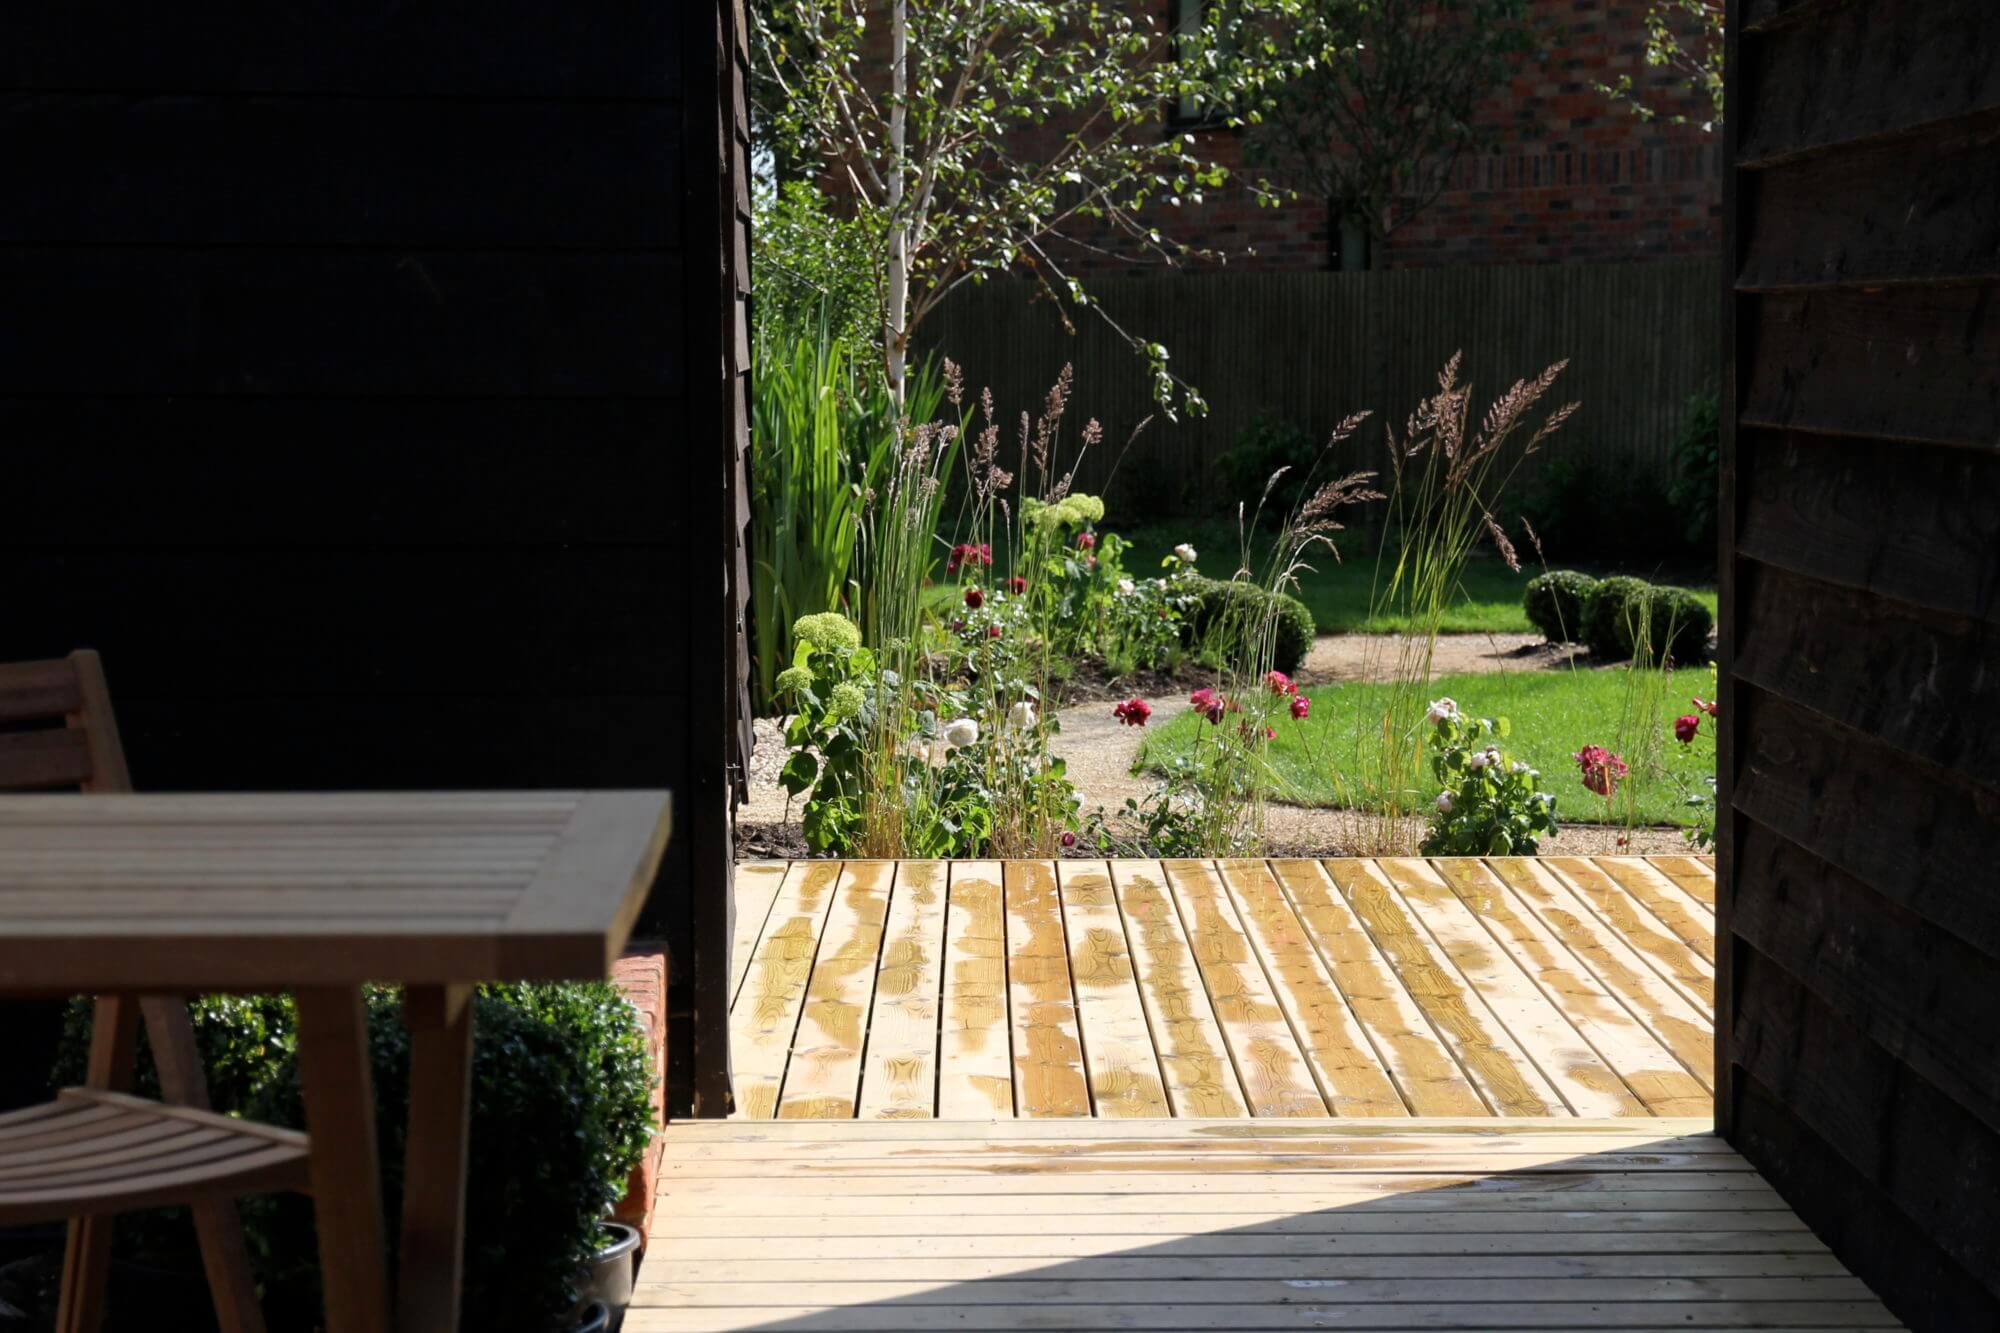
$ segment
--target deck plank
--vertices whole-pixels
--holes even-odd
[[[731,956],[730,1006],[733,1010],[749,972],[757,944],[763,933],[790,863],[780,862],[748,862],[736,866],[732,883],[735,911]]]
[[[942,861],[904,862],[897,866],[875,985],[876,992],[860,1092],[859,1116],[869,1119],[921,1119],[935,1116],[938,1085],[937,1066],[948,864]]]
[[[1704,1088],[1712,1093],[1714,1058],[1712,1024],[1709,1015],[1650,966],[1625,938],[1577,901],[1551,872],[1529,858],[1490,858],[1488,864],[1516,902],[1540,923],[1611,992],[1625,1004],[1640,1022]]]
[[[1572,1112],[1443,951],[1437,947],[1401,901],[1388,875],[1376,862],[1363,860],[1330,860],[1323,863],[1354,913],[1496,1115],[1555,1116]]]
[[[1225,887],[1306,1058],[1325,1104],[1336,1117],[1403,1117],[1410,1113],[1376,1052],[1314,948],[1268,865],[1260,860],[1226,860],[1218,864]]]
[[[899,864],[887,861],[847,861],[829,907],[820,952],[814,964],[778,1106],[778,1118],[851,1120],[856,1116],[865,1040],[869,1027],[889,898]]]
[[[1678,1063],[1674,1055],[1533,914],[1521,907],[1489,866],[1476,859],[1439,860],[1435,865],[1463,906],[1486,928],[1495,947],[1513,958],[1651,1114],[1680,1117],[1702,1114],[1713,1106],[1707,1088]]]
[[[1390,859],[1380,862],[1403,903],[1445,953],[1512,1038],[1556,1090],[1570,1111],[1581,1116],[1636,1116],[1650,1113],[1562,1010],[1538,986],[1510,949],[1501,946],[1426,860]]]
[[[1716,884],[1712,857],[1654,855],[1645,858],[1651,865],[1665,874],[1696,902],[1704,906],[1712,917],[1716,898]]]
[[[1052,862],[1009,861],[1002,864],[1008,939],[1008,983],[1013,1035],[1014,1102],[1016,1114],[1031,1117],[1089,1117],[1092,1112],[1073,995],[1060,898]]]
[[[840,861],[799,861],[788,868],[756,947],[747,978],[731,1014],[731,1053],[736,1117],[773,1119],[827,912],[842,869]]]
[[[1001,866],[996,862],[950,862],[937,1113],[940,1118],[959,1119],[1012,1115],[1014,1110],[1007,974],[1007,948]]]
[[[1281,860],[1272,863],[1280,883],[1311,940],[1364,1028],[1413,1114],[1426,1117],[1491,1115],[1489,1110],[1391,966],[1362,927],[1322,866],[1314,860]]]
[[[1214,865],[1207,861],[1175,860],[1162,865],[1221,1029],[1253,1115],[1261,1117],[1324,1116],[1328,1114],[1300,1045],[1242,928]]]
[[[1173,1114],[1190,1117],[1248,1117],[1237,1073],[1221,1040],[1219,1025],[1177,911],[1167,891],[1161,866],[1155,861],[1120,860],[1110,866],[1120,910],[1128,926],[1128,940],[1140,986],[1140,996],[1152,1028]]]
[[[1056,867],[1083,1054],[1095,1114],[1101,1118],[1158,1117],[1170,1114],[1163,1077],[1140,995],[1107,861],[1061,861]]]
[[[1711,964],[1715,959],[1715,925],[1712,907],[1702,903],[1680,888],[1677,882],[1641,857],[1596,857],[1586,863],[1593,869],[1608,876],[1645,907],[1678,938]]]
[[[1548,858],[1535,863],[1572,898],[1639,953],[1648,966],[1705,1013],[1712,1013],[1714,1002],[1714,966],[1666,929],[1612,879],[1588,864],[1569,859],[1569,870]]]

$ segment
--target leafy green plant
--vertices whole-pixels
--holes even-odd
[[[1598,580],[1576,571],[1559,570],[1542,573],[1529,582],[1524,593],[1523,606],[1529,620],[1548,642],[1557,644],[1577,641],[1583,633],[1585,605]]]
[[[550,1333],[572,1309],[581,1268],[600,1243],[601,1221],[619,1197],[650,1136],[652,1072],[635,1011],[611,985],[588,984],[482,986],[475,996],[463,1297],[463,1326],[513,1333]],[[288,996],[203,996],[190,1003],[191,1017],[216,1110],[289,1127],[305,1125],[297,1061],[297,1015]],[[245,1199],[241,1211],[268,1323],[275,1328],[318,1328],[321,1307],[311,1204],[299,1196],[279,1195]],[[408,1102],[409,1042],[396,989],[370,988],[367,1003],[385,1214],[399,1215]],[[191,1221],[183,1209],[122,1218],[118,1245],[128,1253],[192,1253]],[[57,1083],[80,1082],[89,1039],[90,1003],[73,1002],[55,1076]],[[157,1075],[142,1037],[137,1087],[157,1096]]]
[[[1507,719],[1466,718],[1449,697],[1433,701],[1427,713],[1432,725],[1429,747],[1432,774],[1441,787],[1421,850],[1427,856],[1533,856],[1540,837],[1556,833],[1555,798],[1541,789],[1539,771],[1500,748],[1495,738],[1505,739],[1511,731]]]
[[[1674,477],[1667,494],[1669,502],[1682,518],[1685,538],[1691,551],[1704,559],[1715,558],[1719,501],[1720,397],[1713,391],[1704,391],[1693,396],[1672,447]]]
[[[1269,624],[1272,637],[1270,666],[1289,673],[1301,668],[1316,636],[1313,619],[1303,603],[1288,593],[1275,593],[1246,579],[1220,580],[1196,577],[1191,590],[1197,604],[1187,624],[1188,643],[1216,659],[1244,665],[1252,654],[1245,646],[1245,628]]]
[[[807,795],[803,818],[804,835],[815,852],[845,855],[860,848],[865,828],[868,770],[877,738],[877,668],[874,654],[862,645],[859,630],[841,614],[828,612],[800,618],[793,627],[795,662],[777,677],[776,686],[792,711],[785,735],[791,752],[780,774],[780,783],[791,796]]]
[[[1305,501],[1323,447],[1296,425],[1279,416],[1259,412],[1242,432],[1235,447],[1218,456],[1215,464],[1223,484],[1216,501],[1233,510],[1237,497],[1259,494],[1274,475],[1283,474],[1271,490],[1269,500],[1260,512],[1273,527]]]
[[[1584,608],[1584,638],[1594,655],[1608,660],[1659,657],[1687,663],[1702,656],[1714,621],[1705,603],[1692,590],[1652,585],[1631,576],[1615,576],[1599,581],[1586,597]]]
[[[1595,656],[1607,660],[1615,660],[1631,656],[1634,626],[1645,614],[1651,588],[1644,580],[1630,576],[1613,576],[1598,581],[1586,596],[1583,612],[1583,640]]]

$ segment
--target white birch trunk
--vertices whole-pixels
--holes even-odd
[[[885,372],[889,388],[900,406],[905,400],[905,390],[910,225],[905,213],[907,118],[907,0],[893,0],[890,19],[891,55],[890,158],[885,197],[891,223],[885,276],[886,286],[884,341]]]

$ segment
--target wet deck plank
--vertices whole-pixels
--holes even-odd
[[[1185,1117],[1228,1120],[1562,1116],[1674,1116],[1706,1114],[1712,1075],[1712,871],[1703,857],[1526,859],[758,863],[739,875],[732,1019],[738,1115],[960,1121]]]

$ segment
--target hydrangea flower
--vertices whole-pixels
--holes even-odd
[[[838,612],[826,612],[800,617],[793,625],[794,638],[811,646],[816,651],[828,652],[858,649],[861,645],[860,631],[852,622]]]
[[[834,686],[830,694],[827,709],[828,721],[837,723],[856,716],[861,712],[865,702],[865,695],[860,685],[852,681],[844,681]]]
[[[807,667],[795,665],[780,672],[775,679],[775,687],[781,693],[790,693],[810,686],[812,679],[812,673]]]

